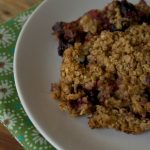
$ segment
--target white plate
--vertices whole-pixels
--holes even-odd
[[[67,114],[60,111],[58,107],[58,103],[50,98],[49,94],[50,92],[50,84],[59,80],[60,57],[57,54],[57,42],[51,34],[52,33],[51,28],[53,24],[57,21],[70,21],[77,18],[87,11],[94,8],[102,8],[106,3],[112,0],[48,0],[43,3],[36,11],[31,18],[26,24],[19,38],[17,45],[17,49],[15,55],[15,63],[14,67],[15,77],[16,84],[19,96],[26,112],[35,126],[46,139],[58,149],[73,150],[128,150],[146,150],[150,149],[150,132],[135,136],[126,134],[109,129],[102,129],[92,130],[88,127],[86,118],[70,118]],[[135,0],[131,1],[134,2],[138,2]]]

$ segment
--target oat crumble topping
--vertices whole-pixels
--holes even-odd
[[[61,68],[61,73],[60,82],[57,84],[52,84],[52,90],[51,94],[53,98],[60,101],[60,108],[73,116],[79,116],[86,115],[89,119],[88,125],[92,128],[113,128],[128,133],[137,134],[150,129],[150,8],[145,1],[141,0],[138,4],[134,5],[124,0],[120,1],[114,1],[106,6],[103,10],[92,10],[86,13],[77,20],[69,23],[59,22],[53,26],[54,34],[59,40],[58,54],[63,57]]]

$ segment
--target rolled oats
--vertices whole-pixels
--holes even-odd
[[[129,133],[134,133],[132,134],[140,133],[146,130],[150,130],[150,20],[150,7],[143,1],[136,5],[131,4],[126,1],[114,1],[107,6],[103,11],[95,10],[90,11],[76,21],[69,23],[59,23],[59,28],[55,28],[54,32],[60,43],[59,48],[59,52],[63,57],[61,68],[61,74],[60,83],[52,85],[52,96],[60,101],[60,108],[73,116],[90,115],[89,120],[89,126],[92,128],[113,128]],[[61,49],[64,52],[60,52]]]

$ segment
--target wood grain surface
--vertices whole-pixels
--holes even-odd
[[[27,9],[39,1],[40,0],[0,0],[0,23],[1,23],[8,20],[9,19],[16,16],[19,13]],[[23,149],[17,141],[13,138],[5,127],[1,124],[0,125],[0,150],[23,150]]]
[[[24,10],[25,10],[39,1],[40,0],[0,0],[0,23],[5,21],[15,16],[17,16],[15,15],[23,11]]]
[[[20,145],[19,143],[18,145],[18,143],[10,134],[5,127],[1,124],[0,125],[0,150],[23,150],[23,149]]]

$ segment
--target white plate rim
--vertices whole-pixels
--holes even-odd
[[[57,144],[56,143],[53,139],[48,136],[46,132],[42,129],[38,123],[32,116],[32,115],[25,102],[25,100],[24,96],[23,96],[19,86],[18,73],[17,65],[19,64],[17,62],[18,58],[18,52],[20,48],[20,44],[22,40],[24,33],[27,27],[30,23],[32,19],[39,11],[42,7],[47,4],[48,0],[44,0],[34,11],[26,22],[22,28],[22,29],[18,37],[18,38],[15,49],[14,56],[13,65],[14,79],[16,87],[17,93],[20,99],[22,105],[27,115],[35,127],[44,138],[53,146],[57,149],[59,150],[63,150],[63,148]]]

